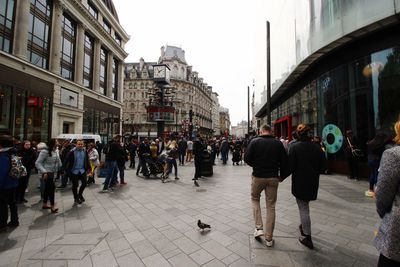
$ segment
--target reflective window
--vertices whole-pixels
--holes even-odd
[[[61,45],[62,43],[61,50],[61,54],[60,67],[61,65],[60,73],[62,77],[67,79],[72,80],[74,75],[74,50],[75,44],[76,24],[68,15],[64,14],[62,18],[62,28]]]
[[[116,33],[115,34],[115,38],[114,36],[116,42],[119,44],[117,45],[121,45],[122,41],[121,37]]]
[[[88,88],[92,88],[93,72],[93,66],[94,46],[94,42],[92,37],[87,34],[85,34],[84,49],[84,56],[83,81],[83,85]]]
[[[33,64],[42,68],[48,69],[49,47],[49,41],[51,21],[51,7],[52,5],[50,0],[31,0],[29,19],[29,24],[27,52],[27,59]]]
[[[112,69],[112,98],[115,100],[117,100],[118,93],[117,95],[118,87],[118,60],[114,58],[113,60]]]
[[[100,71],[99,75],[100,87],[100,93],[104,95],[107,95],[107,59],[108,55],[107,51],[103,48],[101,48],[100,60]]]
[[[0,0],[0,50],[10,53],[11,52],[13,35],[14,13],[15,0]]]
[[[103,27],[107,32],[111,34],[111,27],[109,23],[104,19],[103,20]]]
[[[88,10],[91,15],[96,19],[98,19],[98,11],[96,7],[94,6],[92,2],[88,1]]]

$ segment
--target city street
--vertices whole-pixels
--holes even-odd
[[[244,165],[232,166],[230,161],[224,166],[217,160],[213,176],[199,181],[200,187],[194,187],[192,179],[194,170],[193,163],[178,168],[180,180],[163,184],[159,179],[147,179],[135,176],[135,170],[127,169],[125,174],[128,185],[120,187],[111,193],[99,194],[103,178],[98,178],[95,185],[88,187],[84,193],[86,203],[74,207],[70,188],[56,192],[56,201],[60,210],[58,214],[52,214],[47,210],[42,210],[39,191],[36,187],[38,182],[38,175],[31,176],[30,191],[27,195],[29,203],[19,205],[20,227],[0,233],[0,266],[174,266],[364,266],[376,266],[378,253],[372,244],[374,233],[380,222],[375,210],[374,200],[363,195],[368,186],[367,181],[353,181],[339,175],[323,175],[321,179],[318,200],[311,203],[312,232],[315,249],[310,251],[298,242],[299,215],[295,199],[290,192],[290,178],[281,183],[278,195],[275,234],[275,246],[270,249],[253,238],[254,225],[250,199],[250,168]],[[211,225],[211,230],[200,231],[197,226],[197,219]],[[266,204],[262,196],[262,208]]]

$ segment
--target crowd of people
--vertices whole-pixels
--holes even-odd
[[[0,231],[19,225],[17,204],[29,202],[25,197],[32,172],[37,171],[39,175],[42,209],[48,210],[52,213],[58,213],[55,198],[56,180],[60,180],[59,190],[65,188],[70,180],[75,206],[85,202],[84,191],[87,186],[96,182],[96,170],[100,165],[105,171],[105,179],[101,193],[111,192],[117,184],[126,185],[125,176],[125,163],[130,159],[129,167],[136,170],[136,175],[142,174],[147,177],[161,173],[164,181],[168,179],[174,168],[174,178],[178,181],[178,165],[183,166],[194,160],[194,172],[193,181],[195,186],[199,186],[198,179],[202,177],[205,156],[213,166],[218,157],[225,166],[231,153],[232,165],[238,165],[243,161],[252,167],[251,198],[255,227],[254,236],[258,239],[264,236],[267,247],[272,247],[274,243],[273,234],[275,223],[275,208],[279,183],[291,175],[291,188],[298,207],[300,220],[299,230],[300,234],[299,242],[310,249],[314,248],[311,231],[310,202],[317,199],[319,187],[319,176],[327,171],[327,155],[324,145],[319,137],[312,136],[310,126],[299,123],[290,142],[285,138],[278,138],[273,135],[271,125],[262,125],[260,135],[250,138],[229,140],[225,137],[205,139],[198,135],[192,140],[187,140],[183,137],[150,140],[146,137],[140,142],[134,138],[125,143],[120,135],[116,135],[106,146],[100,143],[86,143],[82,140],[75,141],[50,139],[47,144],[24,141],[5,135],[0,135]],[[400,149],[400,120],[394,126],[396,137],[392,140],[379,131],[374,138],[367,142],[368,151],[367,155],[370,168],[370,185],[366,195],[375,197],[378,214],[383,220],[374,242],[380,253],[379,266],[398,266],[400,259],[399,248],[400,194]],[[351,130],[346,131],[345,152],[349,167],[349,178],[354,179],[358,178],[357,158],[360,151],[356,152],[358,143]],[[263,190],[265,194],[266,206],[266,225],[265,229],[261,215],[260,197]],[[11,176],[11,172],[19,163],[24,169],[17,178]],[[102,153],[106,155],[103,164],[101,160]],[[137,154],[139,163],[134,162]],[[13,155],[18,159],[16,164]]]

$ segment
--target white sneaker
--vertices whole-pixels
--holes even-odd
[[[272,238],[269,242],[266,238],[265,242],[266,240],[266,246],[268,247],[272,247],[274,245],[274,241]]]
[[[264,233],[262,229],[255,229],[254,236],[256,238],[260,238],[258,237],[264,236]]]

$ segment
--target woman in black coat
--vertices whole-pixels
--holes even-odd
[[[309,208],[309,201],[316,200],[319,186],[319,176],[326,168],[326,159],[321,147],[311,142],[311,138],[309,134],[310,129],[308,125],[304,124],[299,124],[297,127],[296,132],[298,136],[297,142],[293,143],[289,152],[289,167],[292,174],[292,194],[296,197],[296,201],[298,205],[300,214],[300,219],[301,223],[299,227],[301,235],[298,241],[312,250],[313,246],[311,235],[311,224]]]

